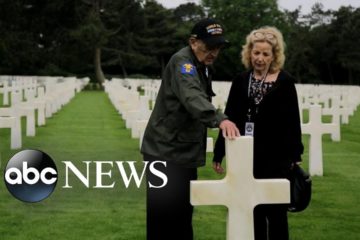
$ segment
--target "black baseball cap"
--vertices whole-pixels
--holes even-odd
[[[195,24],[191,32],[191,36],[198,39],[202,40],[208,47],[214,47],[222,45],[228,45],[229,41],[225,39],[223,27],[214,19],[210,18],[206,18],[206,19],[201,20]]]

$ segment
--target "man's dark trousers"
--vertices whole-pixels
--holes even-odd
[[[149,171],[147,167],[147,236],[147,240],[192,240],[193,236],[192,221],[193,207],[190,203],[190,180],[197,180],[197,168],[186,168],[166,161],[166,168],[163,164],[157,163],[154,167],[163,173],[167,176],[168,180],[167,184],[162,188],[149,188],[149,181],[152,185],[159,186],[163,185],[163,180]],[[144,161],[153,161],[157,159],[149,156],[144,156]]]

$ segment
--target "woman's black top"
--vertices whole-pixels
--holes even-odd
[[[250,114],[250,121],[254,123],[254,178],[282,178],[287,177],[292,163],[300,161],[304,149],[301,137],[301,126],[296,88],[295,87],[295,79],[284,71],[280,71],[277,80],[272,83],[266,83],[260,84],[260,81],[252,80],[253,84],[249,86],[251,70],[240,74],[233,79],[225,111],[228,118],[236,124],[243,136],[244,132],[245,123],[249,121]],[[217,140],[215,144],[213,161],[217,162],[221,162],[225,154],[225,142],[220,130]],[[261,85],[261,89],[255,85]]]

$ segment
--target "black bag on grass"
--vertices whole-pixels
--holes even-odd
[[[289,212],[298,212],[302,211],[307,208],[310,202],[311,198],[311,193],[312,181],[308,173],[307,173],[298,165],[296,163],[291,171],[290,178],[291,190],[291,202],[288,209]]]

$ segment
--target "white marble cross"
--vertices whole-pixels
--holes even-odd
[[[336,125],[336,131],[333,131],[331,137],[333,141],[339,141],[341,140],[340,121],[341,116],[342,108],[340,108],[340,96],[335,94],[331,96],[331,107],[326,107],[322,109],[322,114],[325,115],[331,115],[332,117],[332,123]],[[324,104],[326,105],[330,105],[328,103],[329,101],[324,102],[328,104]]]
[[[323,167],[322,144],[322,134],[334,134],[338,131],[338,127],[334,124],[328,124],[322,123],[322,110],[320,105],[311,105],[309,111],[309,123],[301,125],[303,135],[304,134],[310,134],[309,159],[309,172],[311,176],[317,175],[318,176],[323,176]]]
[[[214,142],[212,137],[207,137],[206,144],[206,152],[213,152],[214,148]]]
[[[3,82],[3,88],[0,88],[0,92],[3,93],[3,105],[9,105],[9,96],[11,91],[11,87],[9,85],[8,81],[6,80],[4,81]]]
[[[22,144],[21,125],[21,117],[11,108],[0,108],[0,128],[11,128],[11,149],[17,149],[21,148]]]
[[[253,137],[244,136],[240,137],[235,140],[226,140],[226,145],[227,173],[224,179],[218,180],[204,180],[191,182],[191,203],[194,205],[224,205],[228,208],[227,231],[227,240],[254,240],[253,210],[256,205],[263,204],[290,203],[290,184],[288,180],[284,179],[255,179],[253,175]]]
[[[130,120],[134,122],[131,125],[131,137],[134,138],[138,138],[141,136],[142,126],[144,125],[144,121],[146,121],[147,122],[150,117],[151,113],[150,107],[149,104],[149,97],[147,96],[140,96],[140,101],[138,110],[138,114],[135,116],[136,118]]]
[[[11,104],[19,116],[26,116],[26,136],[35,136],[35,131],[36,133],[35,126],[35,107],[30,104],[27,104],[21,100],[23,100],[23,92],[22,90],[20,91],[15,91],[11,93]]]

